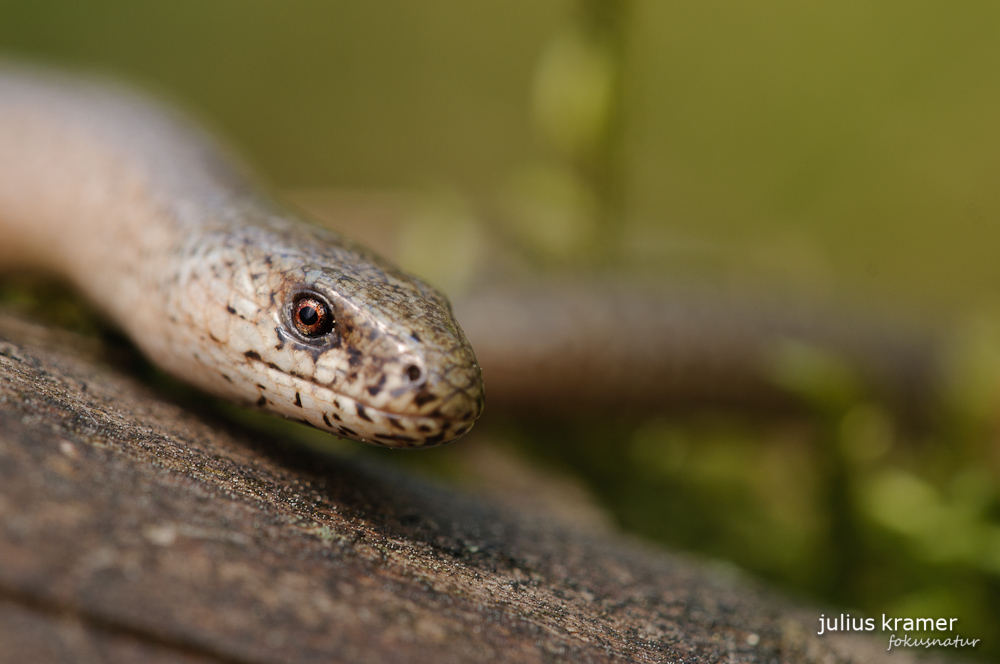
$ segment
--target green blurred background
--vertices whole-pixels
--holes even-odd
[[[476,257],[490,254],[495,236],[532,271],[624,271],[648,279],[701,278],[718,284],[785,289],[888,309],[917,311],[932,321],[954,321],[957,342],[950,390],[932,431],[909,432],[888,410],[859,393],[817,402],[813,419],[762,423],[736,414],[586,424],[506,422],[499,429],[524,455],[582,480],[622,525],[651,538],[737,564],[804,596],[873,615],[960,617],[960,633],[985,640],[972,654],[1000,660],[1000,353],[998,315],[1000,215],[1000,3],[979,1],[950,5],[932,2],[745,3],[594,0],[484,4],[449,0],[354,2],[173,1],[169,2],[0,0],[0,50],[12,57],[109,72],[181,101],[236,145],[272,185],[313,203],[325,191],[406,192],[415,250],[400,250],[400,261],[451,290],[475,280]]]

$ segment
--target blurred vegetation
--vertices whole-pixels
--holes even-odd
[[[724,285],[775,287],[893,308],[922,310],[927,318],[956,323],[948,395],[929,428],[915,430],[867,395],[837,358],[800,357],[775,368],[775,377],[810,400],[814,417],[767,423],[729,413],[628,422],[508,422],[504,432],[538,462],[579,473],[624,526],[653,539],[734,563],[803,594],[871,615],[958,617],[961,635],[984,640],[972,655],[1000,660],[1000,354],[1000,259],[1000,120],[1000,5],[981,0],[955,5],[930,2],[751,3],[594,0],[481,4],[434,0],[418,3],[177,1],[167,2],[0,0],[0,48],[11,55],[114,72],[186,101],[244,150],[272,182],[283,188],[353,188],[421,191],[400,260],[452,289],[466,286],[499,235],[531,270],[625,270],[648,279],[698,278]],[[448,449],[422,454],[420,463],[448,463]]]

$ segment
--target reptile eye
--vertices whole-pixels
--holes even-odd
[[[302,296],[293,304],[292,321],[297,331],[304,336],[312,338],[322,336],[330,332],[334,324],[333,316],[328,305],[317,298],[312,296]]]

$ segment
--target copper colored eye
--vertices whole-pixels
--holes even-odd
[[[322,336],[330,332],[333,326],[334,320],[327,304],[314,297],[304,296],[297,300],[294,305],[292,315],[292,321],[297,331],[304,336],[312,338]]]

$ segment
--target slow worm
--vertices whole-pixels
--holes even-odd
[[[265,195],[206,134],[176,114],[117,86],[24,68],[0,67],[0,266],[44,268],[69,281],[115,322],[153,362],[173,375],[211,393],[309,423],[340,436],[389,447],[419,447],[447,443],[469,431],[483,410],[482,370],[444,295],[342,236],[313,226]]]
[[[342,236],[312,225],[266,195],[207,134],[174,112],[120,87],[34,69],[0,66],[0,268],[41,267],[70,281],[116,322],[151,360],[170,373],[209,392],[308,423],[338,435],[384,446],[417,447],[446,443],[466,433],[483,410],[482,370],[444,295]],[[727,299],[711,293],[659,288],[654,290],[594,284],[482,290],[458,299],[456,308],[481,356],[496,407],[538,414],[623,413],[700,405],[787,406],[796,399],[774,379],[775,359],[789,347],[810,346],[851,363],[867,383],[909,411],[922,408],[941,381],[940,341],[911,330],[792,301]],[[333,221],[350,225],[352,215],[335,214]]]

